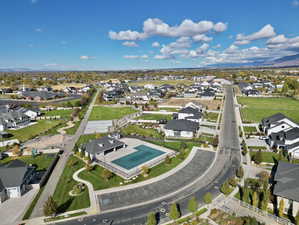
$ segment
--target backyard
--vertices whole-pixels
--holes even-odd
[[[8,157],[2,160],[0,160],[0,164],[4,164],[16,159],[23,161],[28,165],[31,164],[35,166],[36,166],[37,171],[39,171],[46,170],[50,165],[54,159],[55,158],[55,154],[42,154],[34,157],[32,156]]]
[[[172,115],[158,114],[143,114],[142,116],[135,118],[138,120],[170,120],[172,119]]]
[[[152,128],[146,128],[146,129],[141,126],[137,125],[129,125],[124,128],[122,128],[121,133],[125,135],[137,135],[145,137],[149,137],[158,138],[160,139],[163,138],[162,134],[157,131],[156,129]]]
[[[263,118],[268,117],[274,114],[278,113],[282,113],[294,120],[299,122],[299,101],[294,99],[285,97],[277,98],[273,97],[269,98],[253,97],[238,97],[238,101],[242,106],[241,113],[243,122],[260,122]]]
[[[219,114],[217,113],[211,112],[209,112],[205,114],[205,119],[209,120],[207,121],[216,122],[217,121]]]
[[[131,114],[136,112],[138,111],[130,107],[112,107],[98,106],[94,106],[93,109],[89,118],[90,122],[92,120],[110,120],[119,119],[129,114]]]
[[[89,171],[85,170],[79,174],[79,177],[92,183],[95,190],[99,190],[114,187],[120,186],[120,182],[124,183],[124,181],[120,176],[115,175],[107,181],[101,177],[102,172],[103,168],[99,166],[95,166],[93,170]],[[177,166],[187,158],[193,146],[196,146],[196,144],[191,142],[187,142],[186,145],[185,153],[183,157],[178,156],[171,159],[168,163],[164,162],[150,169],[148,176],[146,177],[139,175],[138,178],[131,182],[130,184],[140,182],[156,177],[169,171]],[[157,145],[159,145],[177,151],[181,150],[182,142],[160,142],[150,142]]]
[[[73,110],[53,110],[49,111],[43,111],[45,117],[46,116],[60,116],[62,118],[68,118],[66,119],[70,118],[71,114],[72,114]]]
[[[60,124],[62,122],[59,120],[40,120],[35,124],[21,129],[15,130],[8,130],[8,133],[12,135],[12,137],[6,139],[4,137],[3,140],[13,139],[17,139],[22,142],[24,142],[44,133]]]
[[[89,196],[87,186],[86,188],[80,195],[73,197],[70,196],[69,193],[77,183],[77,182],[72,179],[72,174],[73,176],[74,172],[78,170],[84,166],[84,162],[74,156],[71,156],[68,161],[66,166],[64,169],[57,186],[53,196],[54,200],[57,202],[58,206],[58,212],[61,213],[65,212],[79,209],[86,208],[90,206]]]

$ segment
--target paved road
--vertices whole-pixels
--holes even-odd
[[[154,211],[157,212],[161,206],[162,201],[165,201],[169,203],[176,202],[179,204],[182,214],[187,214],[187,209],[188,201],[192,196],[196,196],[200,201],[206,192],[211,192],[215,196],[219,194],[219,187],[224,181],[235,173],[235,169],[239,167],[240,163],[240,154],[238,134],[236,123],[232,88],[229,86],[226,90],[226,97],[224,109],[223,122],[224,122],[221,127],[220,146],[220,151],[217,156],[217,160],[206,176],[198,182],[185,189],[176,195],[162,200],[141,206],[129,208],[87,217],[76,220],[72,220],[59,223],[59,224],[72,225],[82,224],[91,225],[105,225],[102,222],[103,219],[113,219],[113,225],[139,225],[145,223],[147,214]],[[160,214],[160,222],[165,222],[168,220],[165,215]]]
[[[184,167],[179,170],[175,173],[169,176],[162,180],[149,184],[139,187],[100,195],[99,198],[100,203],[100,207],[102,211],[114,209],[129,206],[127,205],[132,205],[151,201],[153,199],[157,199],[166,196],[175,192],[183,188],[188,184],[192,182],[202,175],[209,167],[215,156],[215,152],[207,151],[197,150],[194,156],[190,162]]]
[[[74,136],[66,141],[64,148],[64,152],[61,156],[50,177],[38,201],[32,213],[30,218],[38,217],[43,216],[43,206],[44,202],[48,199],[49,196],[53,195],[58,182],[61,175],[65,167],[69,157],[71,154],[76,142],[84,132],[89,117],[96,100],[99,91],[98,91],[91,102],[87,111],[83,119],[82,119],[81,123]]]

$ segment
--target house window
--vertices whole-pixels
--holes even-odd
[[[174,131],[174,136],[178,136],[179,137],[181,133],[180,131]]]

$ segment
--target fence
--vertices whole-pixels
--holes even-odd
[[[54,160],[52,161],[51,165],[50,165],[45,173],[41,179],[39,185],[41,187],[45,185],[47,183],[48,179],[49,178],[57,163],[59,159],[59,155],[57,153],[56,156]]]
[[[229,200],[237,203],[241,206],[245,208],[249,209],[254,212],[261,216],[264,216],[269,218],[275,221],[280,224],[287,225],[294,225],[291,221],[285,218],[278,217],[274,215],[262,210],[247,203],[233,197],[230,197]],[[225,205],[223,209],[228,208]],[[232,210],[230,209],[226,209],[230,211]]]

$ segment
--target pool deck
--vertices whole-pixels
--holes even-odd
[[[167,155],[171,156],[175,156],[176,152],[167,148],[160,146],[147,142],[137,139],[127,138],[123,138],[119,140],[123,142],[128,146],[124,148],[118,150],[114,152],[112,152],[105,156],[97,156],[97,159],[126,174],[133,174],[138,175],[142,171],[140,171],[143,166],[146,166],[150,168],[154,166],[155,166],[163,161]],[[113,161],[127,156],[133,153],[139,151],[134,148],[141,145],[144,145],[149,147],[160,151],[165,153],[153,158],[130,169],[126,169],[120,166],[115,163],[113,163]],[[122,174],[118,174],[118,175],[123,177]]]

